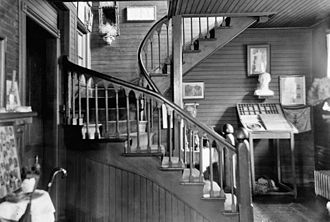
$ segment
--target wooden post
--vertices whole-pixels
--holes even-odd
[[[173,95],[172,93],[174,103],[180,106],[181,107],[183,107],[182,96],[182,30],[181,23],[182,21],[181,16],[173,16],[172,21],[173,28],[172,34],[173,32],[172,41],[173,63],[173,73],[171,73],[171,83],[173,91]]]
[[[248,135],[247,131],[242,128],[237,131],[237,139],[238,143],[237,143],[236,147],[238,154],[238,196],[240,221],[249,222],[253,222],[253,213],[252,198],[250,174],[250,169],[249,148],[249,144],[246,139],[247,139]]]
[[[182,39],[182,26],[181,28],[182,21],[182,17],[180,16],[174,16],[172,19],[172,26],[173,24],[172,33],[172,38],[173,68],[173,72],[171,72],[171,83],[173,94],[172,93],[173,102],[179,106],[183,108],[182,93]],[[179,142],[180,137],[176,134],[174,132],[173,137],[174,143],[175,145],[179,143],[180,141]],[[175,121],[173,127],[174,131],[178,130],[179,124],[178,126],[177,121]],[[178,147],[173,147],[176,148]]]

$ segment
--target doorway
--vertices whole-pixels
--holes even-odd
[[[37,116],[33,118],[32,124],[30,125],[28,146],[26,147],[25,154],[26,158],[31,159],[37,155],[41,161],[42,169],[42,174],[40,184],[40,188],[45,188],[47,183],[48,176],[52,168],[57,165],[57,107],[57,55],[57,39],[36,22],[27,16],[26,19],[26,75],[25,104],[32,107],[33,112],[37,112]]]

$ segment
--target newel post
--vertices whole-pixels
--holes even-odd
[[[249,146],[249,144],[247,140],[248,134],[245,129],[242,128],[237,131],[237,142],[236,146],[238,153],[238,189],[239,209],[240,221],[249,222],[253,222],[253,214],[252,197],[250,169]]]

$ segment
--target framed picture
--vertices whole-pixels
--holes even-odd
[[[295,106],[304,105],[306,104],[305,83],[305,76],[299,75],[291,75],[289,76],[281,76],[279,77],[280,87],[280,101],[281,105],[286,106]]]
[[[267,72],[268,74],[270,71],[270,46],[266,44],[264,45],[248,45],[247,48],[247,60],[248,76],[252,76]]]
[[[128,22],[141,21],[155,21],[156,19],[156,7],[154,6],[128,6],[126,10],[126,19]]]
[[[204,82],[184,82],[182,83],[183,93],[183,99],[203,99],[204,97]]]

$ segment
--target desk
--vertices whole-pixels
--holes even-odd
[[[35,190],[32,200],[31,209],[32,222],[54,222],[55,220],[54,214],[55,210],[53,204],[49,195],[47,191],[41,190]],[[17,221],[21,218],[24,213],[28,203],[29,199],[26,198],[15,203],[6,201],[0,204],[0,221],[2,222],[13,221]]]
[[[243,126],[248,132],[250,147],[251,173],[252,191],[255,195],[255,175],[254,152],[254,139],[271,139],[276,142],[277,174],[278,183],[281,187],[288,192],[282,192],[278,191],[274,192],[268,192],[265,194],[284,195],[292,195],[296,198],[297,197],[296,176],[295,168],[294,145],[294,133],[298,132],[296,128],[286,119],[281,108],[280,104],[272,103],[263,103],[261,104],[237,104],[237,109],[240,121]],[[291,170],[293,182],[292,183],[292,188],[289,187],[282,182],[281,171],[280,149],[279,145],[279,139],[290,139],[291,161]]]
[[[293,195],[295,199],[297,196],[296,176],[295,167],[294,144],[294,131],[248,131],[249,133],[250,152],[251,168],[251,172],[252,190],[255,195],[255,175],[254,152],[254,146],[253,139],[274,139],[276,147],[277,169],[277,175],[278,183],[288,192],[278,192],[280,191],[273,192],[269,192],[266,194],[279,195]],[[291,170],[293,182],[292,185],[293,187],[291,188],[282,183],[281,170],[280,150],[279,143],[279,139],[290,139],[291,161]]]

